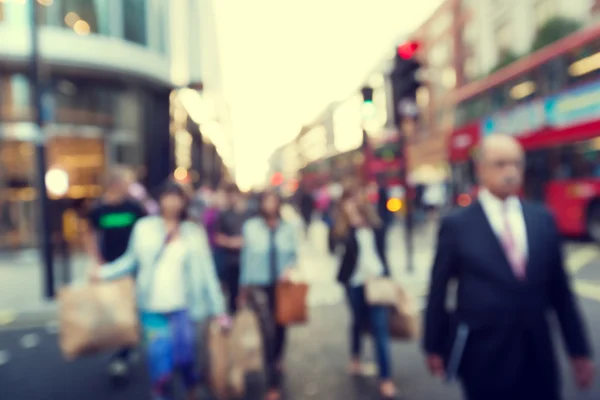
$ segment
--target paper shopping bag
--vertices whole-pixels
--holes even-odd
[[[244,373],[251,372],[258,372],[262,371],[264,364],[264,354],[262,333],[259,320],[256,314],[249,308],[243,308],[235,315],[233,327],[230,336],[230,349],[232,356],[232,368],[237,368],[242,369]]]
[[[389,322],[390,330],[390,334],[392,338],[400,340],[414,340],[419,337],[421,329],[421,323],[418,309],[414,301],[402,287],[399,283],[396,288],[396,304],[390,308],[390,317]]]
[[[307,298],[308,290],[308,285],[304,283],[282,282],[277,284],[276,291],[276,320],[278,324],[286,326],[287,325],[306,323],[308,319]]]
[[[60,347],[65,358],[72,359],[90,354],[138,345],[140,339],[134,281],[130,278],[79,287],[68,287],[61,289],[58,295],[60,336]]]

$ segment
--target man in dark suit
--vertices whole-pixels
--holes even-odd
[[[590,387],[593,376],[593,366],[590,356],[591,351],[582,320],[564,268],[561,251],[562,243],[553,218],[546,208],[520,201],[517,196],[521,187],[524,163],[524,154],[518,142],[510,136],[496,134],[486,137],[482,143],[477,162],[479,180],[481,187],[478,200],[471,205],[444,218],[440,228],[437,251],[431,278],[430,290],[425,320],[424,348],[427,355],[427,364],[432,374],[442,377],[455,369],[462,383],[467,400],[560,400],[559,372],[555,358],[548,315],[549,310],[556,314],[571,361],[575,378],[581,388]],[[447,283],[454,278],[458,283],[456,310],[450,313],[446,307]]]

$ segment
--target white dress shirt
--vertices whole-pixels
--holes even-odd
[[[358,247],[358,257],[355,271],[350,281],[351,287],[356,287],[364,285],[369,279],[382,276],[384,273],[384,266],[377,250],[375,235],[373,229],[369,228],[360,228],[355,231]]]
[[[488,220],[493,230],[502,244],[505,236],[505,223],[503,213],[503,206],[506,205],[511,233],[515,243],[516,249],[526,260],[528,252],[528,247],[526,229],[521,203],[519,199],[515,196],[511,196],[503,201],[503,200],[495,196],[486,189],[481,189],[478,194],[478,199],[482,206]]]

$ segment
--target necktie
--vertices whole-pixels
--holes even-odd
[[[525,267],[525,259],[524,254],[520,251],[515,239],[510,223],[508,212],[508,208],[505,202],[502,208],[502,213],[504,229],[502,240],[506,255],[516,277],[520,279],[524,279],[526,274]]]

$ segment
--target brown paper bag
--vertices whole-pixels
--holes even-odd
[[[224,331],[217,320],[213,320],[208,323],[206,327],[206,331],[204,335],[208,358],[207,362],[209,385],[215,397],[221,400],[229,398],[230,361],[229,342],[229,334]]]
[[[288,325],[304,323],[308,321],[308,311],[306,302],[308,291],[308,285],[304,283],[285,282],[277,283],[276,290],[276,320],[279,325]]]
[[[238,367],[242,368],[246,372],[259,372],[263,369],[264,363],[264,356],[263,343],[260,324],[258,318],[254,312],[248,308],[244,308],[237,313],[235,317],[233,327],[230,336],[230,349],[232,356],[232,360],[233,368]]]
[[[60,347],[64,356],[68,359],[73,359],[85,355],[137,345],[140,339],[134,281],[130,278],[79,287],[69,287],[61,289],[58,295],[60,334]]]
[[[397,294],[397,299],[396,304],[392,307],[390,307],[390,320],[389,318],[390,333],[391,337],[398,340],[413,340],[418,339],[421,329],[421,323],[418,309],[414,301],[398,283],[396,290]]]

